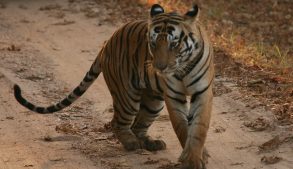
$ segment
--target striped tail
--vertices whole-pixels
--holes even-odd
[[[35,105],[23,98],[21,94],[21,90],[19,86],[15,84],[14,87],[14,95],[17,101],[22,105],[32,111],[42,114],[47,114],[59,111],[67,107],[73,103],[76,100],[90,87],[101,72],[101,71],[100,67],[98,63],[98,59],[96,59],[94,63],[92,65],[90,69],[86,74],[82,81],[68,96],[61,101],[56,104],[46,107],[40,107]]]

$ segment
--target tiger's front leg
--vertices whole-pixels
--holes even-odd
[[[204,147],[206,137],[209,126],[211,111],[212,97],[212,93],[211,87],[204,92],[198,95],[197,94],[193,96],[190,102],[190,109],[188,110],[186,95],[179,91],[184,91],[180,86],[180,84],[173,85],[172,87],[167,84],[167,88],[165,94],[165,98],[166,104],[170,117],[171,122],[177,136],[183,148],[183,151],[179,159],[182,163],[184,169],[205,169],[205,165],[207,161],[208,154]]]
[[[164,96],[165,102],[173,128],[179,140],[182,147],[184,148],[186,143],[188,122],[187,120],[188,110],[188,103],[186,98],[185,89],[185,88],[182,82],[175,79],[175,77],[171,76],[166,76],[168,77],[164,77]]]
[[[189,113],[187,117],[188,123],[188,127],[187,136],[184,148],[182,153],[179,159],[183,164],[183,168],[190,169],[205,169],[207,161],[208,156],[207,152],[204,147],[204,145],[206,138],[210,122],[211,113],[212,107],[212,97],[213,99],[212,91],[212,87],[210,87],[203,93],[196,93],[191,97],[190,104],[190,108]]]
[[[188,110],[186,96],[184,95],[177,95],[171,92],[165,94],[165,101],[168,111],[171,122],[174,130],[179,140],[182,147],[183,147],[184,149],[187,136],[187,134],[188,128],[187,130],[188,125],[187,116]]]

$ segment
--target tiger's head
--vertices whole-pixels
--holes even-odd
[[[168,74],[179,70],[184,68],[187,64],[197,56],[196,52],[199,52],[201,43],[201,38],[200,33],[195,21],[198,15],[199,10],[197,5],[195,5],[188,11],[184,15],[180,15],[174,12],[165,13],[163,8],[159,4],[154,4],[150,11],[150,17],[148,25],[148,34],[149,50],[151,54],[152,62],[153,67],[163,74]]]

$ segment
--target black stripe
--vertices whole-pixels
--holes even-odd
[[[141,101],[140,97],[139,99],[133,98],[133,96],[128,92],[127,91],[128,96],[133,102],[137,103]],[[131,92],[133,93],[132,90]]]
[[[117,114],[118,116],[119,117],[115,116],[117,117],[117,123],[120,125],[125,126],[123,125],[128,125],[132,123],[132,120],[130,119],[125,118],[118,109],[115,105],[113,107],[116,115]],[[125,121],[128,121],[126,122],[121,122],[120,118],[121,119]]]
[[[84,82],[90,82],[94,80],[94,79],[87,76],[91,76],[89,74],[89,72],[88,72],[83,79]]]
[[[86,91],[84,91],[80,90],[80,87],[76,87],[73,92],[75,95],[80,96]]]
[[[156,86],[159,91],[159,92],[163,93],[163,91],[159,83],[159,80],[156,73],[155,72],[155,76]]]
[[[50,112],[54,112],[59,110],[57,109],[55,109],[57,108],[53,105],[48,107],[47,106],[47,110]]]
[[[73,103],[70,101],[66,98],[67,99],[63,99],[61,102],[61,104],[65,106],[68,106]]]
[[[121,126],[127,126],[131,124],[133,122],[131,121],[127,122],[129,123],[125,122],[121,122],[119,118],[116,120],[116,123]]]
[[[68,94],[68,99],[73,100],[71,99],[75,99],[74,95],[73,97],[72,94],[70,94],[69,96]]]
[[[208,65],[207,65],[205,70],[204,70],[202,74],[200,74],[200,76],[194,79],[191,83],[186,86],[189,87],[198,82],[206,73],[209,69],[210,68],[211,58],[210,61]],[[200,72],[202,69],[202,68],[198,71]]]
[[[175,98],[168,95],[166,96],[169,97],[169,98],[178,102],[182,104],[186,104],[188,102],[185,100],[180,100],[179,98]]]
[[[195,59],[191,61],[184,67],[182,72],[175,72],[175,78],[176,76],[180,79],[182,79],[191,72],[192,72],[193,68],[200,62],[203,57],[204,50],[204,46],[203,46]],[[209,59],[206,59],[206,62],[203,64],[205,65],[207,61]],[[201,67],[200,70],[202,69]],[[195,75],[197,75],[196,73]]]
[[[193,117],[195,116],[191,115],[187,117],[188,123],[188,125],[191,125],[191,121],[192,122],[194,118]]]
[[[187,48],[190,46],[188,46],[188,42],[187,39],[188,41],[188,36],[185,36],[183,39],[184,42]]]
[[[116,100],[125,113],[131,116],[135,115],[135,114],[139,111],[135,109],[132,104],[126,101],[126,100],[122,98],[122,101],[118,96],[119,95],[120,96],[119,92],[118,95],[117,94],[113,92],[111,92],[112,95]],[[128,106],[126,107],[132,110],[131,111],[135,112],[133,113],[127,110],[124,106]],[[125,101],[127,102],[124,102]]]
[[[151,24],[154,25],[158,24],[159,23],[165,23],[163,24],[169,23],[177,25],[184,20],[183,19],[182,17],[172,16],[166,16],[168,17],[163,16],[159,16],[153,19],[152,20]]]
[[[185,34],[184,31],[181,31],[180,36],[178,41],[179,45],[181,43],[183,38],[184,38]]]
[[[25,102],[27,103],[25,104],[28,109],[33,110],[34,110],[35,106],[29,102]]]
[[[139,88],[139,78],[137,77],[135,72],[137,71],[132,70],[131,83],[133,88],[137,90],[141,90]]]
[[[116,82],[117,78],[113,77],[112,72],[111,70],[110,72],[106,73],[108,74],[110,79],[108,80],[111,84],[111,85],[116,87],[119,92],[119,89],[121,93],[121,86],[124,90],[125,92],[126,90],[123,85],[123,84],[118,85],[117,80]],[[118,93],[117,95],[116,92],[112,91],[110,91],[113,98],[117,99],[117,100],[121,106],[122,105],[129,106],[132,108],[132,105],[128,102],[124,102],[125,100],[124,98],[120,98],[120,97],[124,96]],[[109,86],[110,84],[109,84],[107,83]],[[121,107],[125,108],[123,106]],[[138,111],[137,109],[136,111]],[[121,103],[123,104],[120,104]]]
[[[190,62],[189,60],[192,55],[192,52],[188,51],[190,52],[186,57],[182,57],[182,58],[186,58],[180,62],[188,62],[187,65],[192,65],[192,59]],[[186,71],[187,73],[190,69],[190,66],[185,66],[187,67],[184,67],[185,74],[187,74]],[[191,67],[192,68],[195,66]]]
[[[192,48],[192,44],[190,47],[188,43],[188,38],[186,35],[183,40],[186,46],[186,48],[182,51],[180,51],[180,54],[182,54],[187,51],[190,51]]]
[[[164,101],[164,98],[162,96],[156,95],[151,95],[150,97],[153,99],[161,101]]]
[[[44,113],[45,109],[44,107],[36,107],[36,112],[40,113]]]
[[[174,15],[174,13],[172,14],[168,13],[170,14],[164,14],[157,16],[156,17],[152,19],[152,21],[161,20],[163,19],[168,20],[168,19],[171,20],[176,20],[183,21],[184,20],[181,16],[177,15]]]
[[[118,121],[120,117],[120,119],[123,119],[121,120],[126,121],[126,124],[131,124],[132,123],[132,119],[128,119],[127,117],[123,116],[124,114],[120,112],[119,111],[118,116],[119,116]],[[133,114],[132,116],[134,116]]]
[[[144,79],[146,87],[147,88],[152,90],[152,87],[151,87],[148,75],[146,69],[144,69]]]
[[[122,50],[124,46],[123,44],[124,38],[124,32],[127,27],[129,24],[129,23],[123,27],[120,31],[119,34],[120,32],[120,42],[119,46],[120,44],[119,51],[119,55],[121,55],[122,59],[122,64],[125,56],[123,56],[124,52],[122,54]],[[118,49],[118,46],[115,47]],[[118,42],[118,40],[115,41]],[[125,42],[128,43],[128,41]],[[128,45],[127,43],[126,45]]]
[[[167,24],[167,23],[175,25],[179,25],[180,21],[178,22],[177,22],[174,20],[167,20],[163,19],[161,20],[153,21],[152,24],[152,26],[162,23]]]
[[[206,73],[210,67],[210,65],[207,66],[207,67],[201,75],[195,79],[189,84],[186,86],[189,87],[198,82]]]
[[[180,19],[179,22],[178,22],[174,20],[168,20],[167,23],[175,25],[179,25],[180,21],[181,21]]]
[[[62,103],[59,103],[54,106],[59,110],[60,110],[64,107],[60,104]]]
[[[191,39],[194,44],[195,42],[195,40],[192,35],[194,34],[191,32],[190,31],[189,36]]]
[[[123,86],[125,85],[120,85],[124,90],[125,91],[126,91],[128,98],[130,98],[132,101],[137,103],[140,102],[140,98],[138,99],[134,98],[130,93],[134,93],[132,91],[128,90]],[[123,81],[122,76],[123,78],[123,73],[125,72],[122,71],[118,71],[118,76],[115,76],[120,79],[118,80],[122,82]],[[131,103],[128,105],[133,108]]]
[[[141,108],[145,109],[147,111],[151,114],[158,114],[164,107],[163,105],[160,109],[156,110],[153,110],[146,106],[147,105],[141,104],[141,106],[140,104]]]
[[[145,39],[145,32],[147,31],[147,27],[146,23],[142,22],[141,25],[142,25],[141,29],[138,30],[137,37],[137,41],[136,39],[137,44],[134,56],[135,58],[135,64],[137,65],[139,62],[140,56],[141,58],[142,47],[144,43],[142,43],[146,41],[144,41]],[[144,49],[148,52],[148,48]],[[134,49],[130,49],[128,50],[132,50]],[[131,47],[131,45],[128,46]],[[128,41],[130,41],[129,39]],[[147,42],[146,44],[148,44]]]
[[[88,73],[89,76],[98,77],[99,73],[94,72],[93,68],[91,67],[90,71]],[[94,66],[94,65],[93,64],[93,66]]]
[[[116,44],[118,41],[116,37],[118,33],[117,34],[115,33],[111,39],[111,44],[110,42],[111,50],[111,56],[116,56],[117,48],[116,49]]]
[[[193,94],[192,95],[190,102],[193,103],[195,101],[196,97],[200,95],[206,91],[211,85],[213,81],[212,79],[208,86],[206,86],[203,90],[199,91],[198,91]]]
[[[202,105],[198,105],[194,111],[194,113],[189,115],[187,118],[188,122],[188,125],[192,125],[191,124],[193,120],[194,119],[201,114],[197,113],[196,114],[197,109]]]
[[[174,93],[180,95],[185,95],[185,94],[178,91],[177,91],[170,86],[168,85],[170,84],[166,83],[168,89],[169,89]]]
[[[16,99],[21,105],[26,106],[24,105],[28,102],[22,97],[21,93],[21,90],[19,86],[18,85],[14,85],[14,95]]]
[[[176,73],[174,74],[173,75],[173,76],[176,80],[181,81],[182,81],[183,77],[179,77]]]
[[[136,31],[142,23],[145,23],[143,22],[136,22],[132,25],[131,25],[126,34],[126,44],[119,44],[122,46],[126,49],[123,56],[122,64],[125,68],[125,70],[129,70],[128,69],[130,63],[129,59],[131,59],[131,57],[129,57],[129,51],[133,50],[132,49],[130,44],[129,43],[133,37]],[[139,36],[138,34],[137,36]]]

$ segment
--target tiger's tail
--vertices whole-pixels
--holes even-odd
[[[47,107],[43,107],[37,106],[23,98],[22,96],[20,87],[16,84],[14,86],[14,95],[17,101],[22,105],[32,111],[42,114],[48,114],[59,111],[69,106],[70,105],[82,95],[93,83],[97,78],[101,72],[101,70],[100,66],[98,62],[98,56],[92,65],[90,69],[86,74],[82,81],[81,82],[67,97],[55,104]]]

